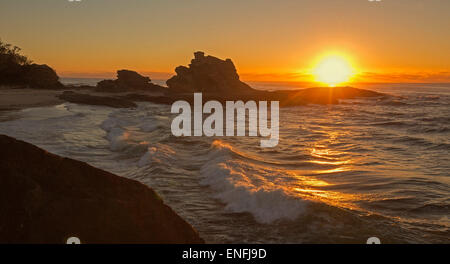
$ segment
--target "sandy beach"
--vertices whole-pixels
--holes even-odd
[[[120,92],[112,93],[97,92],[90,89],[85,89],[77,87],[67,87],[67,89],[61,90],[41,89],[19,88],[16,87],[0,86],[0,114],[2,111],[19,110],[27,108],[48,106],[57,105],[67,101],[77,103],[110,105],[114,107],[121,107],[121,103],[127,103],[132,104],[132,101],[138,101],[140,99],[134,100],[135,98],[125,99],[126,96],[130,96],[130,92]],[[161,96],[161,93],[149,91],[132,92],[131,95],[138,96]],[[76,99],[65,97],[59,97],[65,92],[74,92]]]
[[[50,90],[41,90],[25,88],[13,88],[4,86],[0,86],[0,111],[11,110],[15,110],[27,108],[32,107],[49,106],[58,104],[64,101],[56,97],[63,92],[62,91]]]

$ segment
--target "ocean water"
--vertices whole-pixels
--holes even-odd
[[[170,131],[171,119],[170,106],[150,103],[139,103],[137,109],[122,109],[66,103],[51,107],[32,108],[19,111],[2,113],[4,121],[0,123],[0,132],[35,144],[51,152],[83,161],[125,177],[135,179],[154,188],[167,204],[197,229],[205,241],[213,243],[365,243],[369,237],[376,236],[384,243],[450,243],[450,84],[382,84],[361,87],[397,95],[394,99],[386,101],[374,99],[343,100],[339,105],[312,105],[284,108],[280,108],[280,142],[276,148],[259,148],[259,137],[173,137]],[[278,84],[264,85],[273,89],[284,89]]]

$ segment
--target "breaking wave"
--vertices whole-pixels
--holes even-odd
[[[306,201],[299,198],[290,196],[283,188],[275,186],[266,180],[263,175],[258,175],[256,172],[250,173],[242,167],[248,166],[237,160],[233,160],[232,155],[234,153],[231,146],[221,141],[217,140],[212,143],[212,148],[209,154],[209,160],[201,169],[201,173],[204,178],[201,183],[209,186],[215,190],[215,197],[219,199],[226,204],[226,209],[237,213],[248,212],[252,214],[256,220],[262,223],[269,223],[281,219],[295,220],[305,209]]]

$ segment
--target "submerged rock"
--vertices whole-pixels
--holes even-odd
[[[87,94],[72,92],[74,91],[64,91],[61,95],[57,96],[61,99],[73,103],[93,105],[97,105],[106,106],[117,108],[123,108],[136,107],[137,105],[132,101],[123,98],[119,98],[106,96],[96,96]]]
[[[306,104],[338,104],[340,100],[361,98],[376,98],[374,97],[385,98],[389,95],[369,90],[362,89],[351,87],[314,87],[310,88],[295,90],[275,91],[271,97],[280,101],[281,106],[292,106]]]
[[[55,155],[28,143],[0,134],[0,243],[65,243],[69,237],[78,237],[82,243],[204,243],[193,228],[164,203],[152,189],[134,180],[124,178],[91,166],[86,163]]]
[[[190,67],[180,66],[175,69],[176,75],[171,78],[166,82],[169,88],[170,92],[181,93],[191,93],[195,92],[214,93],[219,96],[231,93],[238,93],[255,91],[252,88],[240,80],[235,67],[231,59],[222,60],[212,56],[205,56],[203,52],[196,52],[189,66]]]

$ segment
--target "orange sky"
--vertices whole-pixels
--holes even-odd
[[[115,70],[125,68],[147,73],[154,79],[166,78],[172,74],[176,66],[188,64],[194,51],[201,50],[210,55],[233,60],[243,80],[292,81],[310,81],[312,68],[319,57],[326,53],[337,52],[349,58],[359,73],[353,80],[365,82],[450,82],[450,20],[448,16],[450,0],[383,0],[379,3],[365,0],[291,0],[265,0],[227,1],[193,0],[187,1],[165,0],[146,1],[142,0],[83,0],[79,2],[48,0],[33,1],[19,0],[1,0],[0,5],[0,31],[2,40],[22,47],[24,53],[36,62],[50,64],[61,76],[84,77],[112,77]]]

